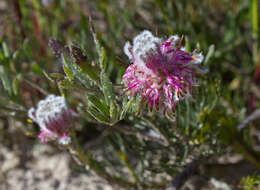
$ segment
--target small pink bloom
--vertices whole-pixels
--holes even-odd
[[[41,132],[38,137],[42,143],[47,143],[48,141],[52,141],[57,140],[61,144],[69,144],[71,140],[69,136],[68,135],[68,129],[72,121],[72,114],[73,114],[67,106],[64,98],[60,96],[50,95],[46,98],[46,99],[42,100],[38,103],[37,108],[31,108],[28,112],[29,117],[35,122],[39,125]]]
[[[164,112],[168,110],[173,110],[179,101],[192,96],[192,90],[193,86],[197,86],[194,70],[204,71],[199,66],[203,59],[202,53],[197,54],[195,51],[191,53],[185,51],[185,48],[181,47],[181,39],[177,36],[171,36],[168,40],[164,41],[163,39],[153,36],[151,32],[147,31],[143,31],[133,39],[133,46],[128,41],[123,48],[125,53],[133,63],[127,69],[122,78],[123,83],[130,96],[136,96],[137,94],[141,95],[144,102],[146,102],[150,110],[155,109]]]

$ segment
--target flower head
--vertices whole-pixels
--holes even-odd
[[[67,106],[64,98],[60,96],[50,95],[45,99],[38,102],[37,108],[31,108],[28,112],[29,117],[35,122],[39,125],[41,132],[38,136],[41,142],[45,143],[49,141],[56,140],[61,144],[69,144],[71,140],[67,132],[68,132],[68,128],[71,123],[72,119],[72,114],[70,110]]]
[[[130,96],[135,96],[139,94],[149,107],[151,109],[156,109],[164,112],[168,110],[173,110],[179,101],[185,98],[192,96],[192,87],[197,85],[195,77],[194,68],[200,71],[204,71],[199,66],[203,59],[202,53],[197,53],[194,50],[192,53],[185,51],[185,48],[181,47],[181,40],[177,35],[171,36],[166,40],[153,36],[150,31],[144,31],[133,39],[133,46],[128,41],[123,48],[125,53],[133,63],[127,69],[122,78],[123,83]]]

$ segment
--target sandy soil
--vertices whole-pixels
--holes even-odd
[[[1,145],[0,146],[0,164],[1,162],[0,171],[0,189],[3,190],[111,190],[115,188],[108,184],[103,180],[91,173],[81,173],[77,172],[70,168],[72,164],[70,156],[66,152],[60,153],[55,153],[52,147],[48,145],[37,145],[33,148],[31,158],[24,163],[21,163],[22,159],[21,155],[15,154],[15,152]]]

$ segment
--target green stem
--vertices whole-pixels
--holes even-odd
[[[259,156],[252,151],[241,139],[242,138],[240,138],[236,136],[236,137],[233,138],[234,141],[233,142],[234,148],[238,150],[237,151],[242,153],[245,157],[246,159],[250,161],[254,164],[260,169],[260,160]]]
[[[257,64],[258,54],[258,0],[251,0],[251,19],[252,29],[253,45],[253,58],[254,64]]]
[[[100,167],[99,163],[97,161],[93,160],[91,154],[86,154],[84,150],[79,144],[76,138],[75,131],[71,128],[70,135],[72,139],[72,143],[71,145],[67,147],[72,155],[77,158],[77,159],[80,163],[81,164],[88,167],[94,171],[97,175],[103,178],[113,185],[118,185],[125,188],[132,188],[137,189],[138,187],[137,183],[130,182],[126,180],[116,176],[111,176],[105,169],[105,168]],[[148,183],[141,183],[139,184],[142,188],[147,189],[162,189],[167,187],[169,183],[152,183],[146,184]]]
[[[153,123],[152,119],[146,116],[143,116],[142,119],[143,119],[149,123],[153,129],[157,132],[164,138],[165,144],[167,147],[170,143],[168,142],[170,142],[167,135],[165,133],[162,129],[155,124]]]

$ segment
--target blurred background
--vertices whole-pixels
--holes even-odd
[[[185,110],[178,110],[179,114],[185,115],[186,119],[178,121],[181,126],[188,126],[180,129],[196,144],[209,143],[198,149],[201,155],[204,150],[211,151],[211,158],[209,162],[201,163],[200,170],[202,175],[216,179],[218,184],[224,189],[260,189],[260,139],[259,112],[251,123],[238,130],[237,126],[260,107],[260,62],[259,39],[259,0],[99,0],[0,0],[0,42],[1,46],[0,61],[0,77],[2,82],[0,88],[0,189],[94,189],[116,189],[103,179],[79,168],[66,152],[51,145],[41,145],[35,137],[37,133],[37,126],[27,122],[27,110],[45,96],[45,92],[59,94],[60,90],[51,80],[56,80],[48,73],[61,73],[61,61],[54,56],[52,51],[48,44],[49,38],[55,38],[63,44],[77,44],[90,61],[97,61],[97,54],[87,18],[91,15],[100,44],[106,49],[108,75],[114,84],[120,84],[121,77],[126,68],[125,63],[129,62],[123,51],[124,44],[143,30],[151,30],[154,34],[166,38],[175,34],[184,35],[185,43],[189,49],[200,48],[205,56],[205,62],[201,65],[210,71],[201,77],[201,87],[195,97],[199,108],[192,112],[195,103],[191,103],[190,112],[188,103],[183,102]],[[101,134],[100,130],[86,121],[82,121],[78,129],[81,141],[85,143],[97,138]],[[185,188],[190,189],[215,189],[203,180],[203,177],[192,178]],[[76,99],[68,98],[71,106],[76,110],[81,94],[75,91],[70,93]],[[189,149],[185,154],[196,154],[193,149]],[[94,146],[97,155],[103,150]],[[172,181],[171,175],[165,175],[165,179]],[[205,86],[210,90],[202,90]]]

